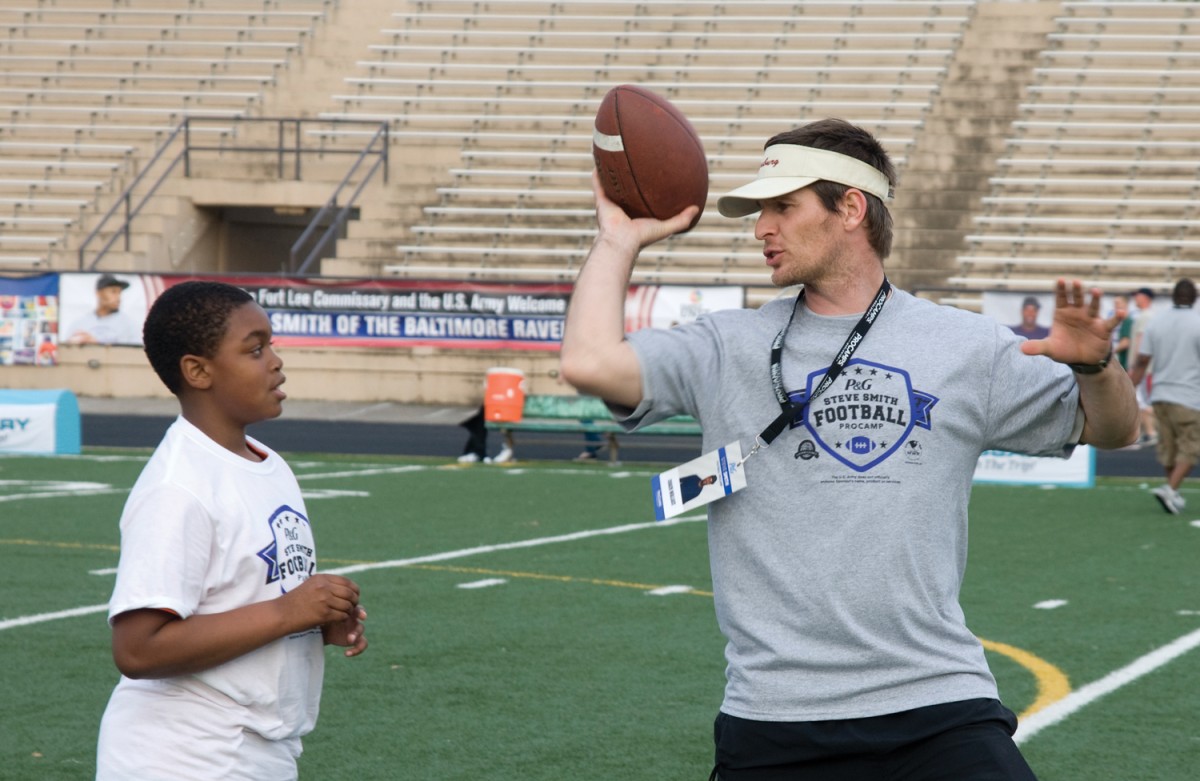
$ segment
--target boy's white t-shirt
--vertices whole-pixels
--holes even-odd
[[[251,438],[248,442],[267,457],[259,463],[244,459],[218,445],[181,416],[169,429],[131,491],[121,518],[121,554],[114,591],[109,606],[109,620],[126,611],[147,608],[170,610],[185,619],[193,615],[217,613],[276,598],[299,585],[317,569],[313,537],[297,481],[282,457]],[[273,642],[239,658],[200,673],[156,680],[119,679],[102,721],[98,749],[98,779],[281,779],[295,777],[301,736],[312,730],[317,718],[325,660],[321,630],[316,628]]]

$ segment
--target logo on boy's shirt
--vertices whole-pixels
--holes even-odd
[[[284,504],[272,514],[268,522],[273,535],[273,542],[256,553],[267,565],[266,584],[279,582],[281,593],[286,593],[304,582],[316,569],[315,546],[309,522],[306,516]]]
[[[907,457],[914,457],[911,435],[914,428],[932,429],[931,410],[940,401],[934,396],[913,389],[907,371],[860,359],[852,359],[834,383],[804,409],[803,417],[792,423],[793,428],[805,426],[820,448],[857,472],[867,472],[904,447]],[[825,375],[825,369],[810,373],[805,390],[788,393],[793,401],[800,402],[809,397]]]

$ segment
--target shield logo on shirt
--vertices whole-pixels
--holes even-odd
[[[931,410],[939,399],[913,389],[909,375],[904,370],[860,359],[852,359],[830,387],[805,408],[803,417],[792,426],[804,425],[820,447],[839,461],[858,472],[866,472],[882,462],[905,445],[914,427],[931,429]],[[805,390],[789,394],[794,401],[803,402],[818,387],[827,370],[820,370],[809,374]]]
[[[273,513],[268,521],[273,535],[273,542],[256,553],[267,565],[266,584],[280,582],[281,593],[286,593],[304,582],[316,570],[315,545],[309,521],[303,514],[283,504]]]

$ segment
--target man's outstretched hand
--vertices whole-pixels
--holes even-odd
[[[1101,289],[1095,288],[1090,289],[1091,298],[1089,302],[1079,279],[1069,284],[1060,278],[1056,285],[1056,305],[1049,335],[1043,339],[1025,341],[1019,346],[1026,355],[1044,355],[1058,362],[1070,364],[1098,364],[1111,354],[1113,332],[1126,316],[1127,308],[1120,303],[1111,317],[1100,316]]]

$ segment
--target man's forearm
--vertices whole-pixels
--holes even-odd
[[[1080,441],[1103,449],[1119,448],[1130,444],[1136,439],[1138,431],[1138,409],[1134,387],[1129,375],[1117,362],[1113,361],[1102,371],[1093,375],[1076,375],[1080,393],[1080,405],[1084,412],[1085,422]]]
[[[624,322],[624,306],[632,270],[639,249],[636,242],[603,233],[597,239],[577,279],[567,315],[561,351],[561,369],[564,379],[578,390],[624,406],[636,407],[641,399],[641,379],[636,354],[625,339]]]

